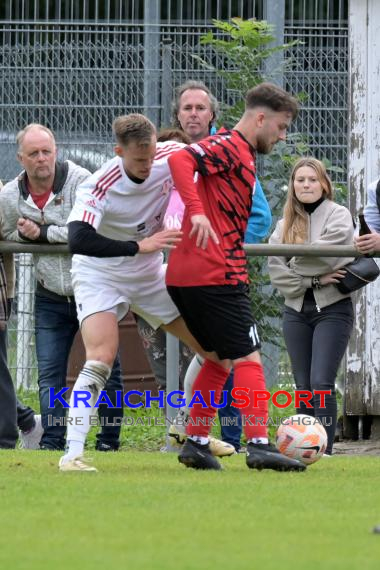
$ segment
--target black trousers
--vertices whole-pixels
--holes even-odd
[[[7,322],[1,322],[0,325],[0,448],[15,448],[18,437],[18,428],[24,431],[31,429],[34,425],[34,410],[29,407],[24,405],[17,399],[14,385],[8,368],[7,355],[8,342],[7,329]],[[12,305],[12,299],[8,299],[8,314],[11,315]]]
[[[327,453],[332,453],[337,417],[337,410],[335,382],[338,369],[348,344],[353,325],[353,311],[351,299],[345,299],[319,310],[313,301],[306,299],[300,313],[286,306],[283,316],[283,333],[288,353],[290,358],[297,390],[331,390],[331,395],[325,398],[325,408],[320,407],[320,396],[315,394],[310,402],[314,409],[308,408],[304,402],[296,412],[314,416],[322,422],[327,432],[328,440]]]
[[[5,448],[12,449],[15,447],[18,437],[15,387],[13,383],[12,378],[7,365],[7,326],[5,322],[1,322],[0,325],[0,448]]]
[[[17,406],[17,424],[19,429],[23,431],[27,431],[32,429],[34,427],[35,423],[34,419],[35,413],[33,409],[26,405],[25,405],[17,398],[16,402]]]

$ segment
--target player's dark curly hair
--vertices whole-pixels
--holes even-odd
[[[246,109],[248,110],[258,107],[266,107],[275,112],[288,112],[292,114],[292,118],[295,119],[299,110],[299,103],[294,97],[278,86],[274,84],[264,82],[256,86],[248,91],[245,98]]]

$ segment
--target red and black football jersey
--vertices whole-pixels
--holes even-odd
[[[170,254],[167,276],[167,284],[175,286],[185,286],[235,284],[248,281],[246,256],[242,246],[246,227],[252,204],[252,189],[255,183],[255,150],[237,130],[230,130],[210,137],[198,143],[193,144],[174,154],[169,158],[174,184],[185,204],[185,212],[182,227],[184,234],[181,242]],[[206,214],[219,238],[218,246],[210,238],[206,250],[196,247],[196,237],[188,238],[192,228],[191,217],[196,214]]]

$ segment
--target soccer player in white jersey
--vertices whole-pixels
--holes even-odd
[[[172,184],[167,158],[184,145],[174,142],[156,144],[155,126],[144,115],[134,114],[119,117],[114,121],[113,128],[117,143],[115,147],[116,156],[79,186],[74,207],[68,219],[70,249],[74,254],[72,266],[73,286],[86,354],[86,361],[77,379],[71,396],[67,436],[68,450],[59,463],[60,471],[97,471],[83,460],[85,439],[90,427],[90,416],[94,415],[94,405],[109,376],[118,346],[118,323],[130,309],[144,317],[154,328],[160,327],[178,337],[198,352],[205,353],[189,332],[176,307],[166,292],[162,248],[172,249],[181,238],[181,231],[161,230]],[[74,394],[77,390],[91,393],[90,402],[78,402],[78,407],[74,407]]]

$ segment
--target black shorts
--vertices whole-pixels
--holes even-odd
[[[171,286],[167,287],[169,294],[176,305],[190,331],[205,351],[210,352],[215,351],[220,359],[236,359],[246,356],[261,347],[255,322],[251,310],[248,285],[240,284],[238,285],[220,285],[183,287]]]

